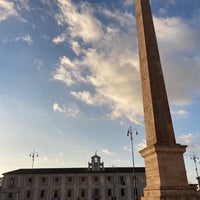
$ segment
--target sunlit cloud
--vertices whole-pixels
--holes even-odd
[[[95,38],[85,39],[84,31],[79,33],[79,37],[85,42],[90,42],[90,47],[88,48],[76,40],[76,38],[72,33],[71,38],[72,49],[77,55],[81,52],[83,56],[81,59],[70,60],[72,59],[65,57],[60,58],[60,63],[54,75],[54,79],[64,82],[67,86],[71,86],[75,84],[82,83],[93,86],[95,90],[94,93],[88,90],[80,91],[71,91],[71,94],[77,99],[89,105],[95,106],[106,105],[111,112],[106,115],[113,120],[120,118],[127,117],[136,123],[140,123],[142,112],[141,96],[139,66],[137,54],[131,50],[135,45],[130,41],[128,37],[135,32],[132,28],[125,27],[125,24],[128,24],[132,16],[128,14],[123,14],[118,12],[112,13],[108,10],[100,10],[100,11],[112,20],[116,20],[122,27],[127,29],[128,33],[129,34],[121,35],[119,28],[116,26],[110,25],[102,27],[98,22],[95,29],[90,28],[90,34],[96,34],[97,29],[100,34]],[[73,20],[69,22],[69,15],[72,19],[83,18],[87,15],[87,20],[90,20],[89,24],[95,24],[94,22],[95,17],[89,12],[82,10],[79,14],[75,5],[73,5],[71,1],[65,1],[61,7],[62,18],[58,20],[58,23],[68,23],[71,27],[71,31],[78,29],[79,25],[75,22]],[[68,9],[67,14],[62,11]],[[134,96],[132,96],[132,92],[134,92]],[[136,102],[133,105],[132,102]]]
[[[25,42],[30,45],[34,42],[33,41],[32,37],[28,34],[27,35],[18,37],[17,36],[16,41],[21,41]]]
[[[176,117],[179,118],[188,118],[189,114],[186,110],[182,109],[178,109],[172,108],[171,110],[171,114]]]
[[[106,155],[112,156],[116,154],[112,152],[107,149],[102,149],[101,152]]]
[[[35,59],[34,62],[34,63],[37,67],[38,71],[40,71],[42,66],[43,66],[43,61],[39,59]]]
[[[123,0],[123,4],[126,6],[129,6],[134,4],[134,1],[132,0]]]
[[[66,37],[64,33],[62,34],[59,36],[58,36],[52,40],[55,44],[57,44],[62,43],[65,39]]]
[[[0,0],[0,21],[5,20],[10,17],[13,16],[18,16],[17,12],[14,6],[14,4],[15,3],[4,0]]]
[[[101,36],[101,24],[97,19],[93,17],[93,14],[94,8],[89,5],[90,4],[84,3],[82,2],[79,7],[74,5],[71,0],[58,0],[58,5],[61,11],[60,13],[56,15],[56,18],[59,25],[62,25],[67,23],[69,26],[68,30],[71,37],[76,38],[80,37],[82,38],[84,42],[89,42],[98,40]]]
[[[183,145],[187,145],[188,146],[186,151],[186,155],[190,155],[192,154],[200,151],[200,143],[199,145],[200,138],[199,134],[187,133],[189,134],[184,134],[180,136],[177,138],[178,142],[179,142]]]
[[[54,103],[53,105],[53,109],[54,111],[63,113],[67,116],[77,118],[75,117],[79,117],[81,112],[80,111],[76,104],[72,104],[68,106],[64,105],[60,106],[58,103]]]
[[[58,156],[63,156],[65,154],[62,152],[57,153],[60,155]]]
[[[144,138],[141,143],[137,144],[136,147],[137,151],[139,151],[147,147],[146,140]]]
[[[192,94],[200,92],[198,84],[200,77],[200,68],[197,60],[200,60],[199,52],[199,38],[198,34],[199,30],[193,26],[188,22],[178,17],[156,18],[155,16],[154,18],[155,27],[162,60],[163,68],[168,94],[169,99],[172,104],[179,106],[187,105],[191,104],[193,100],[193,96]]]
[[[128,146],[124,146],[123,149],[125,151],[131,152],[131,146],[130,145]]]
[[[82,86],[78,89],[72,89],[71,95],[78,100],[90,106],[106,106],[107,110],[107,117],[112,120],[117,120],[127,119],[137,124],[143,124],[143,111],[139,65],[138,57],[137,36],[134,16],[127,12],[122,14],[119,10],[112,11],[108,9],[99,7],[90,9],[90,4],[83,3],[75,4],[69,0],[61,0],[57,3],[60,9],[60,13],[55,16],[58,24],[66,27],[64,34],[68,33],[68,41],[62,40],[58,42],[68,42],[72,50],[76,55],[73,59],[66,56],[61,57],[59,61],[58,66],[54,73],[54,79],[65,83],[68,88],[77,85]],[[200,92],[200,90],[197,86],[200,79],[200,69],[198,66],[198,55],[194,54],[195,59],[191,58],[187,60],[187,54],[191,54],[195,49],[199,49],[197,35],[198,31],[180,18],[173,17],[171,18],[158,18],[154,17],[155,26],[160,48],[162,53],[162,60],[167,89],[170,102],[175,105],[189,105],[193,100],[190,94],[193,92]],[[182,109],[178,109],[174,114],[178,116],[187,117],[188,112]],[[102,25],[96,14],[106,16],[107,23]],[[179,53],[186,55],[180,59]],[[130,1],[124,2],[128,5]],[[186,43],[183,41],[190,41]]]

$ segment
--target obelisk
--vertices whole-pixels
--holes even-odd
[[[145,125],[146,135],[147,147],[140,152],[145,161],[146,179],[147,186],[144,190],[144,195],[143,200],[197,200],[196,191],[188,184],[183,156],[187,146],[181,145],[176,143],[167,96],[163,75],[157,42],[153,22],[149,0],[135,0],[136,18],[137,24],[140,68],[142,87],[143,101]]]

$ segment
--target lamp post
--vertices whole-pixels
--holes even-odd
[[[199,157],[197,154],[193,153],[190,157],[194,162],[195,166],[195,168],[197,176],[196,178],[198,181],[199,191],[200,189],[200,177],[199,177],[197,165],[196,160],[200,158]]]
[[[29,154],[29,157],[33,158],[32,159],[32,164],[31,173],[30,171],[31,175],[30,190],[30,197],[33,195],[34,191],[34,185],[31,184],[33,184],[33,180],[34,178],[32,174],[33,174],[33,169],[34,165],[35,157],[38,157],[38,153],[37,152],[36,153],[34,149],[33,152]],[[32,185],[33,187],[33,193],[32,190]]]
[[[120,177],[120,181],[117,181],[116,172],[114,166],[113,167],[113,194],[111,200],[118,200],[118,184],[122,184],[120,185],[123,186],[126,184],[124,178],[121,179]]]
[[[136,181],[135,170],[134,155],[133,140],[133,134],[131,126],[128,130],[127,135],[128,136],[130,136],[131,145],[132,153],[132,157],[133,171],[133,181],[134,195],[134,200],[137,200],[137,194]],[[138,135],[138,131],[134,128],[133,130],[134,130],[136,135]]]
[[[36,153],[34,149],[33,152],[28,155],[32,158],[32,170],[34,166],[35,157],[38,157],[38,153],[37,152]]]

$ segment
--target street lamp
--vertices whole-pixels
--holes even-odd
[[[32,158],[32,170],[34,166],[35,157],[38,157],[38,153],[37,152],[36,153],[34,149],[33,152],[28,155]]]
[[[137,194],[136,181],[135,170],[134,155],[133,140],[133,134],[131,126],[128,130],[127,135],[128,136],[130,136],[131,145],[132,153],[132,157],[133,171],[133,185],[134,187],[133,186],[134,190],[134,200],[137,200]],[[134,130],[136,135],[138,135],[138,131],[134,128],[133,130]]]
[[[33,169],[34,165],[35,157],[38,157],[38,153],[37,152],[36,153],[34,149],[33,152],[29,154],[29,157],[33,158],[32,159],[32,168],[30,172],[31,176],[30,189],[30,196],[32,196],[32,188],[33,180],[34,178],[32,174],[33,174]]]
[[[190,157],[190,159],[192,159],[194,161],[196,173],[197,175],[196,179],[198,180],[199,189],[200,191],[200,178],[198,172],[196,160],[200,158],[199,157],[197,154],[193,153]]]
[[[117,188],[118,190],[118,184],[122,184],[120,185],[123,186],[126,184],[124,178],[123,177],[121,178],[120,176],[120,181],[117,181],[116,178],[116,174],[114,166],[113,167],[113,194],[111,200],[117,200],[118,198],[118,193]]]

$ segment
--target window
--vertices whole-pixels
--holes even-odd
[[[13,185],[14,185],[15,181],[15,177],[11,177],[10,180],[10,184]]]
[[[98,182],[98,177],[96,175],[94,178],[95,183],[96,182]]]
[[[111,181],[111,177],[109,175],[107,178],[108,183],[109,182]]]
[[[32,197],[31,196],[31,192],[32,191],[28,190],[26,196],[28,198]]]
[[[108,189],[108,196],[111,196],[112,194],[112,190],[110,189]]]
[[[58,183],[59,181],[59,177],[55,177],[55,182]]]
[[[45,183],[46,182],[46,178],[44,176],[42,179],[42,183]]]
[[[121,175],[120,180],[121,185],[125,185],[125,181],[123,175],[122,177]]]
[[[13,197],[13,193],[9,192],[11,193],[8,193],[8,198],[12,198]]]
[[[67,192],[67,196],[70,197],[72,196],[72,190],[70,188]]]
[[[32,178],[30,176],[28,179],[29,184],[30,183],[32,183]]]
[[[81,197],[85,197],[85,190],[83,188],[81,191]]]
[[[72,177],[68,177],[68,182],[72,182]]]
[[[40,194],[40,198],[44,198],[45,194],[45,191],[43,190],[41,190]]]
[[[54,198],[58,198],[58,190],[54,190]]]
[[[81,181],[84,182],[85,182],[85,177],[81,177]]]
[[[133,176],[133,182],[135,180],[136,181],[137,180],[136,176]]]
[[[122,187],[121,192],[121,196],[125,196],[125,191]]]
[[[98,195],[99,194],[99,190],[97,189],[94,190],[95,195]]]

